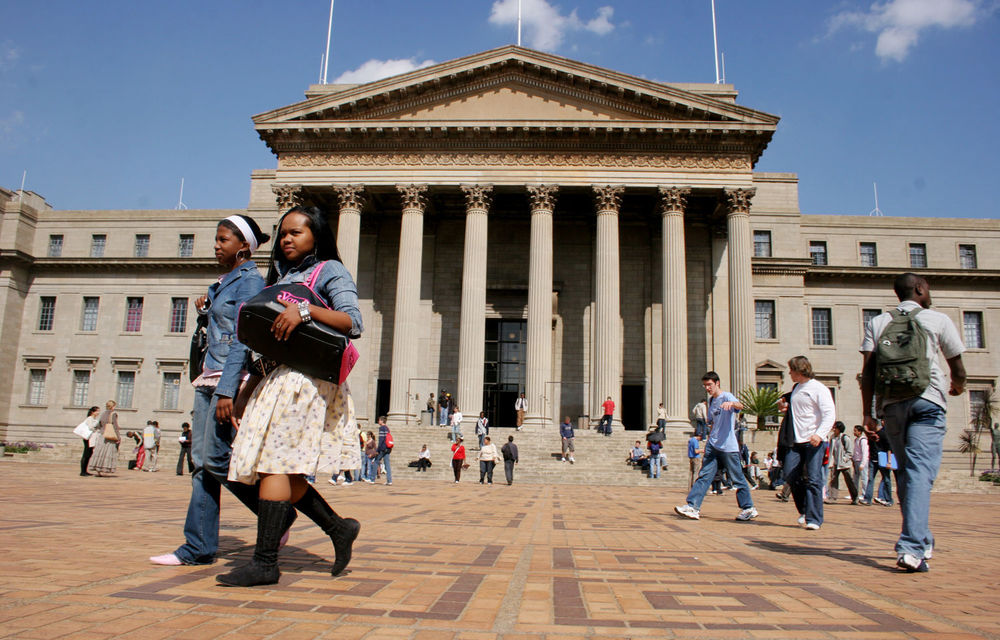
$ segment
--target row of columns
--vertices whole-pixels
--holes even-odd
[[[662,241],[662,396],[670,427],[688,428],[687,307],[684,213],[689,187],[661,187]],[[620,421],[621,372],[619,215],[623,185],[594,186],[596,200],[594,352],[591,415],[600,415],[600,403],[610,395],[616,402],[615,422]],[[531,204],[526,377],[526,425],[545,425],[549,420],[544,411],[546,388],[552,377],[553,211],[558,192],[556,185],[527,185]],[[396,185],[403,202],[397,272],[389,414],[389,423],[402,424],[412,417],[407,382],[419,376],[417,344],[424,214],[427,184]],[[464,415],[473,422],[482,408],[486,294],[487,234],[492,185],[460,185],[466,197],[466,215],[459,342],[458,397]],[[748,210],[754,189],[725,189],[727,205],[731,388],[738,391],[752,382],[753,311],[751,273],[752,240]],[[343,263],[356,278],[364,185],[336,185],[340,206],[337,243]],[[279,206],[296,204],[288,193],[299,185],[275,185]]]

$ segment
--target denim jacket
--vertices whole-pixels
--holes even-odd
[[[223,371],[214,395],[231,398],[235,396],[240,384],[240,372],[245,369],[245,362],[248,348],[237,340],[236,330],[237,314],[241,304],[261,291],[266,284],[253,261],[247,261],[224,276],[221,281],[213,284],[208,288],[207,298],[208,330],[208,347],[204,364],[205,368]]]
[[[314,285],[314,290],[327,304],[331,309],[346,313],[351,319],[352,327],[348,337],[354,339],[360,337],[363,331],[363,320],[359,309],[356,284],[344,265],[336,260],[328,260],[323,264],[322,269]],[[317,260],[309,256],[301,264],[289,267],[280,261],[276,266],[281,277],[276,284],[302,283],[307,280]]]

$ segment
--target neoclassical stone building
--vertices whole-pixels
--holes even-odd
[[[789,356],[805,353],[834,392],[843,421],[859,422],[858,347],[863,317],[892,303],[891,279],[905,269],[928,274],[937,302],[974,343],[965,359],[975,394],[952,401],[949,417],[952,444],[1000,372],[993,334],[1000,329],[1000,225],[997,220],[927,219],[800,215],[796,175],[753,172],[778,125],[778,117],[738,105],[732,85],[658,83],[511,45],[369,84],[312,86],[304,101],[254,117],[257,132],[277,157],[277,168],[253,172],[248,213],[266,225],[293,203],[315,204],[330,212],[344,263],[356,276],[367,330],[357,345],[363,356],[350,380],[360,415],[366,422],[385,412],[396,425],[414,424],[430,393],[452,392],[469,422],[484,410],[499,427],[511,424],[515,394],[525,392],[531,428],[553,427],[564,414],[596,421],[606,396],[617,402],[615,420],[629,427],[644,427],[663,401],[671,426],[687,427],[690,407],[701,398],[700,376],[708,369],[718,370],[727,388],[788,383],[783,367]],[[182,412],[190,405],[185,370],[191,300],[212,280],[211,239],[215,222],[231,211],[53,212],[37,195],[3,192],[0,276],[7,284],[1,305],[3,368],[11,372],[0,389],[0,425],[12,436],[64,433],[84,405],[133,385],[137,413]],[[135,325],[136,305],[154,305],[162,326]],[[101,297],[93,330],[81,329],[93,297]],[[90,371],[92,392],[82,404],[78,371]],[[91,257],[96,236],[106,233],[107,253]],[[143,235],[149,252],[136,258]]]

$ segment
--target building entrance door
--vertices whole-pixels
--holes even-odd
[[[486,326],[484,373],[483,408],[492,427],[512,427],[516,425],[515,400],[524,389],[526,372],[525,368],[526,356],[526,320],[487,319]]]

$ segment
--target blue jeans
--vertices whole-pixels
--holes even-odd
[[[687,497],[686,502],[695,509],[699,509],[720,464],[729,471],[729,475],[737,489],[737,499],[740,509],[753,508],[753,503],[749,487],[742,473],[739,452],[726,452],[717,450],[706,442],[702,467]]]
[[[192,491],[184,527],[185,543],[175,551],[175,555],[185,564],[207,564],[213,561],[218,550],[220,487],[224,486],[254,513],[258,512],[259,497],[257,487],[227,480],[233,435],[232,425],[216,423],[215,415],[217,398],[212,387],[196,387],[193,412],[191,457],[195,468],[192,474]]]
[[[598,432],[606,435],[610,435],[612,431],[612,424],[613,416],[605,414],[600,420],[598,426]]]
[[[460,424],[456,424],[451,426],[451,433],[450,440],[453,442],[457,442],[457,439],[462,436]]]
[[[374,476],[380,462],[384,462],[386,473],[386,483],[392,483],[392,476],[390,460],[391,450],[387,450],[378,454],[373,462],[372,476]]]
[[[375,471],[374,459],[362,454],[362,467],[361,478],[374,481]]]
[[[659,453],[655,454],[656,455],[651,455],[649,459],[649,478],[659,478],[662,464],[661,458]]]
[[[887,405],[883,408],[885,428],[898,464],[897,489],[902,515],[901,533],[895,547],[897,553],[907,553],[922,559],[925,551],[933,546],[933,538],[929,525],[930,494],[940,466],[946,425],[945,408],[922,398],[916,398]]]
[[[877,457],[870,460],[868,466],[868,476],[867,483],[862,500],[867,503],[871,503],[874,492],[874,486],[879,474],[882,478],[877,497],[891,505],[893,503],[892,490],[892,476],[889,469],[879,467]]]
[[[823,521],[823,500],[822,493],[824,485],[823,474],[823,462],[824,445],[814,446],[808,443],[796,443],[787,453],[782,467],[786,481],[791,485],[794,494],[799,486],[802,505],[798,505],[807,522],[822,525]]]

